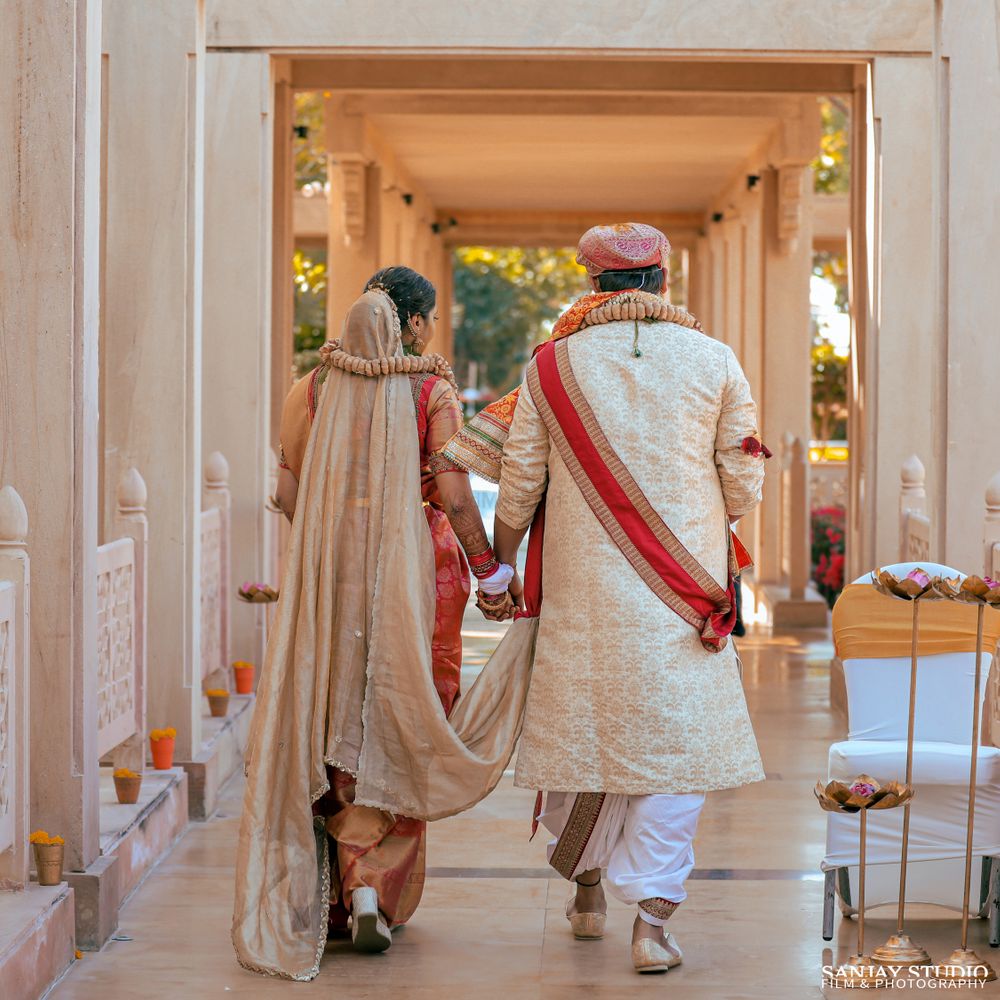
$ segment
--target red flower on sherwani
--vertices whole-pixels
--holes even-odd
[[[741,444],[741,448],[743,452],[754,457],[759,456],[763,456],[764,460],[772,457],[772,452],[755,436],[749,436],[744,438]]]

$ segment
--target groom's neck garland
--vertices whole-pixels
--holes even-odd
[[[664,300],[661,296],[637,290],[588,293],[572,305],[559,317],[553,327],[551,340],[556,340],[590,326],[625,320],[644,320],[648,322],[670,322],[703,332],[700,322],[689,312]]]
[[[550,341],[560,340],[588,327],[625,320],[636,322],[637,335],[639,320],[650,323],[667,322],[703,332],[701,325],[693,315],[654,294],[635,290],[613,292],[598,292],[585,295],[570,306],[555,322]],[[502,451],[510,429],[519,392],[518,388],[486,407],[449,441],[440,454],[453,463],[494,483],[499,482]],[[638,336],[632,353],[638,357]]]

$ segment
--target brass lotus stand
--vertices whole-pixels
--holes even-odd
[[[872,584],[881,594],[912,602],[911,662],[909,696],[905,784],[908,788],[912,784],[913,749],[918,655],[918,626],[920,601],[941,598],[934,585],[940,581],[918,568],[901,578],[887,571],[872,574]],[[930,963],[930,956],[924,948],[914,942],[904,930],[910,808],[908,800],[904,806],[901,841],[900,880],[896,932],[882,945],[871,953],[878,962],[895,965],[922,965]]]
[[[997,975],[991,966],[968,947],[969,910],[979,743],[981,666],[984,614],[987,606],[1000,607],[1000,583],[974,576],[963,579],[947,579],[938,582],[936,590],[946,599],[962,603],[977,605],[977,631],[969,783],[968,796],[964,890],[962,918],[961,946],[950,954],[946,961],[936,966],[933,973],[938,978],[952,980],[973,980],[983,982],[995,980]]]
[[[846,963],[838,967],[831,979],[832,984],[839,987],[864,987],[868,984],[877,982],[883,985],[886,978],[881,961],[865,953],[865,908],[867,813],[873,809],[887,809],[908,803],[913,794],[912,787],[894,782],[882,785],[869,775],[860,775],[849,784],[831,780],[825,787],[818,781],[813,792],[824,811],[860,813],[859,854],[858,939],[857,951],[849,957]]]

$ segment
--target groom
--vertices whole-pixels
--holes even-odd
[[[540,821],[550,832],[549,862],[577,887],[565,910],[574,935],[585,940],[603,936],[606,912],[602,868],[613,896],[637,907],[632,939],[632,958],[637,972],[665,971],[681,961],[680,948],[663,927],[686,896],[684,885],[694,863],[692,845],[706,792],[762,780],[763,772],[729,636],[736,616],[733,577],[742,563],[729,524],[751,511],[760,500],[764,457],[749,385],[731,348],[707,336],[693,317],[664,301],[668,240],[652,226],[632,223],[592,228],[580,240],[577,260],[586,268],[594,291],[570,307],[528,366],[503,448],[494,545],[499,561],[513,565],[528,526],[545,537],[526,573],[542,601],[535,656],[514,784],[545,791]]]

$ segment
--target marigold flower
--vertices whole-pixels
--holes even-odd
[[[116,768],[113,773],[113,777],[120,778],[134,778],[139,777],[138,773],[128,768]]]
[[[149,735],[151,740],[157,741],[161,739],[176,737],[176,730],[173,726],[160,729],[152,729]]]
[[[77,960],[81,960],[83,958],[83,954],[81,950],[77,949],[75,949],[74,953],[75,957]]]
[[[209,689],[205,691],[206,695],[210,697],[220,697],[227,696],[231,693],[225,689]]]
[[[30,834],[29,838],[29,842],[33,844],[44,845],[62,845],[66,842],[60,835],[50,836],[45,830],[37,830]]]

